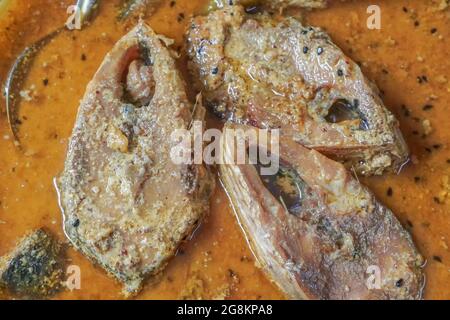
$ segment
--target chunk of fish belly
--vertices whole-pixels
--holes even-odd
[[[125,294],[138,292],[144,279],[161,271],[184,239],[189,236],[209,208],[209,196],[214,183],[204,165],[177,165],[171,159],[170,152],[176,142],[171,140],[171,134],[176,130],[188,130],[192,119],[192,105],[187,98],[184,85],[167,45],[168,39],[156,34],[142,22],[115,45],[88,86],[84,99],[81,103],[69,145],[64,171],[57,180],[60,202],[64,217],[64,227],[66,234],[73,244],[89,258],[100,265],[125,284]]]
[[[281,137],[279,153],[272,149],[272,159],[278,159],[280,164],[278,172],[270,176],[261,175],[262,164],[233,164],[234,146],[241,144],[251,148],[253,142],[241,135],[237,137],[228,128],[240,128],[244,130],[258,130],[255,128],[226,124],[223,136],[220,171],[222,180],[236,214],[257,259],[265,273],[292,299],[420,299],[424,280],[421,268],[424,260],[417,251],[409,234],[401,225],[392,212],[377,201],[372,193],[358,182],[341,164],[327,158],[316,151],[303,147],[288,137]],[[260,144],[258,148],[267,148]]]
[[[241,6],[229,6],[212,12],[207,16],[196,17],[190,26],[187,37],[189,68],[198,88],[203,94],[205,105],[222,119],[263,128],[280,128],[283,135],[290,135],[301,144],[320,151],[365,175],[380,174],[387,169],[397,171],[407,160],[409,151],[400,131],[398,121],[383,104],[374,85],[363,74],[359,66],[343,53],[332,41],[328,35],[318,28],[305,26],[293,18],[276,19],[267,14],[247,15]]]

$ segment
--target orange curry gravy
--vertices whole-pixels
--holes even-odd
[[[419,249],[427,260],[425,299],[450,299],[450,181],[450,154],[449,150],[450,132],[450,59],[450,15],[449,10],[437,11],[439,0],[361,1],[333,1],[328,9],[304,13],[305,22],[325,28],[335,41],[348,55],[361,64],[366,75],[378,84],[386,104],[397,116],[412,152],[412,160],[400,173],[363,179],[384,204],[392,209],[406,228],[410,230]],[[91,25],[81,31],[64,32],[45,48],[37,58],[24,87],[32,98],[22,103],[20,111],[20,137],[24,148],[21,152],[14,145],[8,127],[3,100],[1,100],[0,129],[0,256],[12,249],[18,239],[31,230],[44,226],[66,242],[52,179],[62,171],[68,138],[71,132],[79,102],[89,81],[106,54],[131,25],[116,22],[117,1],[102,1],[99,15]],[[137,299],[209,298],[270,299],[283,298],[283,294],[260,271],[231,210],[224,192],[219,183],[211,201],[211,212],[190,241],[183,245],[160,277],[147,283]],[[0,0],[0,57],[0,80],[3,84],[12,61],[25,46],[64,24],[67,7],[75,1],[68,0],[9,1]],[[81,268],[81,290],[65,291],[55,297],[61,299],[101,299],[122,298],[121,285],[69,246],[68,253],[69,263]],[[166,1],[147,21],[156,31],[176,40],[175,49],[182,46],[184,30],[191,16],[204,10],[205,0]],[[380,4],[382,16],[382,30],[367,30],[367,6],[374,3]],[[182,57],[179,65],[184,70]]]

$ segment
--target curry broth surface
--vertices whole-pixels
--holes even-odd
[[[450,86],[449,61],[450,11],[437,11],[431,0],[362,1],[334,1],[328,9],[304,13],[305,22],[325,28],[335,41],[348,55],[361,64],[366,75],[377,83],[387,106],[397,115],[412,152],[412,160],[399,174],[363,179],[380,200],[393,210],[404,226],[410,230],[420,251],[427,260],[425,299],[450,299],[450,209],[450,194],[446,196],[450,171],[450,119],[449,115]],[[24,151],[15,148],[8,126],[2,98],[0,124],[0,256],[12,249],[18,239],[31,230],[42,227],[48,228],[62,240],[67,242],[62,229],[62,220],[52,179],[62,171],[67,144],[79,105],[87,84],[114,43],[132,27],[131,23],[119,24],[116,19],[118,1],[102,1],[99,15],[90,26],[82,30],[62,33],[39,54],[24,87],[33,99],[22,103],[20,110],[20,136]],[[233,214],[224,191],[219,183],[211,201],[211,212],[190,241],[183,245],[161,276],[148,282],[137,299],[216,298],[255,299],[277,299],[285,297],[260,271]],[[67,17],[65,9],[75,1],[33,0],[16,0],[9,3],[0,15],[0,82],[4,82],[8,70],[16,55],[27,45],[64,24]],[[103,299],[122,298],[121,285],[69,246],[68,252],[69,264],[80,266],[81,273],[81,290],[66,291],[55,297],[61,299]],[[165,2],[147,21],[154,30],[176,40],[174,50],[182,47],[184,30],[193,14],[204,12],[205,0],[179,0]],[[367,30],[367,6],[375,2],[381,6],[382,30]],[[184,56],[179,63],[185,75]],[[217,122],[211,119],[210,126],[218,126]]]

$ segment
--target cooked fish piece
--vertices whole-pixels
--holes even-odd
[[[64,272],[64,258],[62,248],[58,241],[54,239],[45,231],[40,229],[24,237],[13,251],[7,255],[0,258],[0,286],[5,288],[12,293],[21,297],[34,298],[43,298],[50,297],[61,289]]]
[[[142,22],[115,45],[88,86],[84,99],[81,103],[69,146],[64,170],[57,182],[64,219],[64,228],[68,237],[77,248],[125,284],[125,293],[130,294],[138,291],[145,277],[159,273],[174,254],[181,242],[189,236],[209,208],[209,196],[214,184],[207,170],[203,165],[177,165],[171,160],[170,152],[175,142],[171,138],[171,133],[178,129],[189,129],[192,119],[192,106],[187,98],[184,85],[168,47],[170,40],[156,34]]]
[[[203,95],[206,106],[223,118],[237,123],[253,125],[262,128],[280,128],[284,134],[293,136],[295,140],[308,147],[313,148],[345,163],[362,174],[380,174],[386,169],[397,169],[407,161],[408,149],[400,132],[398,121],[385,107],[374,86],[362,73],[359,67],[338,48],[324,32],[317,28],[304,26],[294,18],[281,18],[277,20],[265,14],[247,16],[241,6],[229,6],[205,16],[196,17],[189,28],[187,39],[191,73]]]
[[[341,164],[327,158],[316,151],[303,147],[290,138],[281,137],[278,153],[271,148],[272,158],[279,160],[280,168],[276,175],[266,176],[261,175],[263,164],[234,164],[235,145],[247,143],[249,148],[253,145],[250,140],[229,130],[237,127],[226,124],[223,136],[220,171],[221,177],[241,225],[262,269],[291,299],[420,299],[424,279],[421,270],[423,261],[416,249],[410,236],[390,210],[379,203],[371,192],[357,181]],[[248,127],[244,130],[257,130]]]
[[[295,7],[308,8],[326,8],[328,0],[235,0],[231,1],[227,0],[211,0],[217,7],[221,8],[227,5],[231,4],[240,4],[245,6],[249,6],[262,4],[277,8],[287,7],[291,6]]]

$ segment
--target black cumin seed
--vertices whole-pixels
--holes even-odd
[[[342,77],[344,74],[343,70],[339,69],[337,71],[337,75],[340,77]]]
[[[403,286],[404,282],[404,280],[403,279],[399,279],[395,284],[397,288],[398,287],[399,288]]]
[[[421,181],[421,177],[418,176],[414,177],[415,184],[416,183],[417,183]]]
[[[405,117],[409,117],[411,114],[410,110],[404,105],[402,105],[401,108]]]
[[[442,204],[441,203],[438,197],[433,197],[434,202],[438,204]]]
[[[433,28],[430,30],[431,34],[433,34],[437,32],[437,28]]]
[[[414,227],[413,223],[409,220],[406,220],[406,222],[408,226],[408,227],[413,228]]]
[[[405,7],[402,8],[403,12],[407,13],[408,11],[409,10]]]
[[[430,104],[428,104],[426,105],[422,108],[425,112],[426,111],[431,110],[433,107],[434,106]]]
[[[219,69],[220,68],[216,67],[214,68],[213,68],[211,72],[212,72],[213,75],[217,75],[219,70]]]
[[[73,224],[73,227],[77,228],[80,224],[80,221],[81,220],[77,219],[73,222],[72,226]]]
[[[387,191],[387,196],[392,197],[393,193],[393,190],[390,186]]]
[[[171,1],[170,3],[170,7],[174,7],[176,5],[176,1]]]
[[[440,256],[434,255],[433,258],[433,260],[438,261],[436,262],[442,263],[442,258]]]
[[[46,86],[49,84],[49,80],[46,78],[47,79],[43,79],[43,83],[45,87]]]
[[[322,47],[318,47],[317,50],[317,54],[320,55],[324,52],[324,49]]]
[[[309,49],[306,45],[304,48],[303,46],[303,53],[306,54],[308,53]]]
[[[420,22],[416,20],[414,23],[414,26],[418,27],[420,24]]]
[[[87,56],[83,53],[81,56],[81,60],[84,61],[88,60],[87,59]]]

